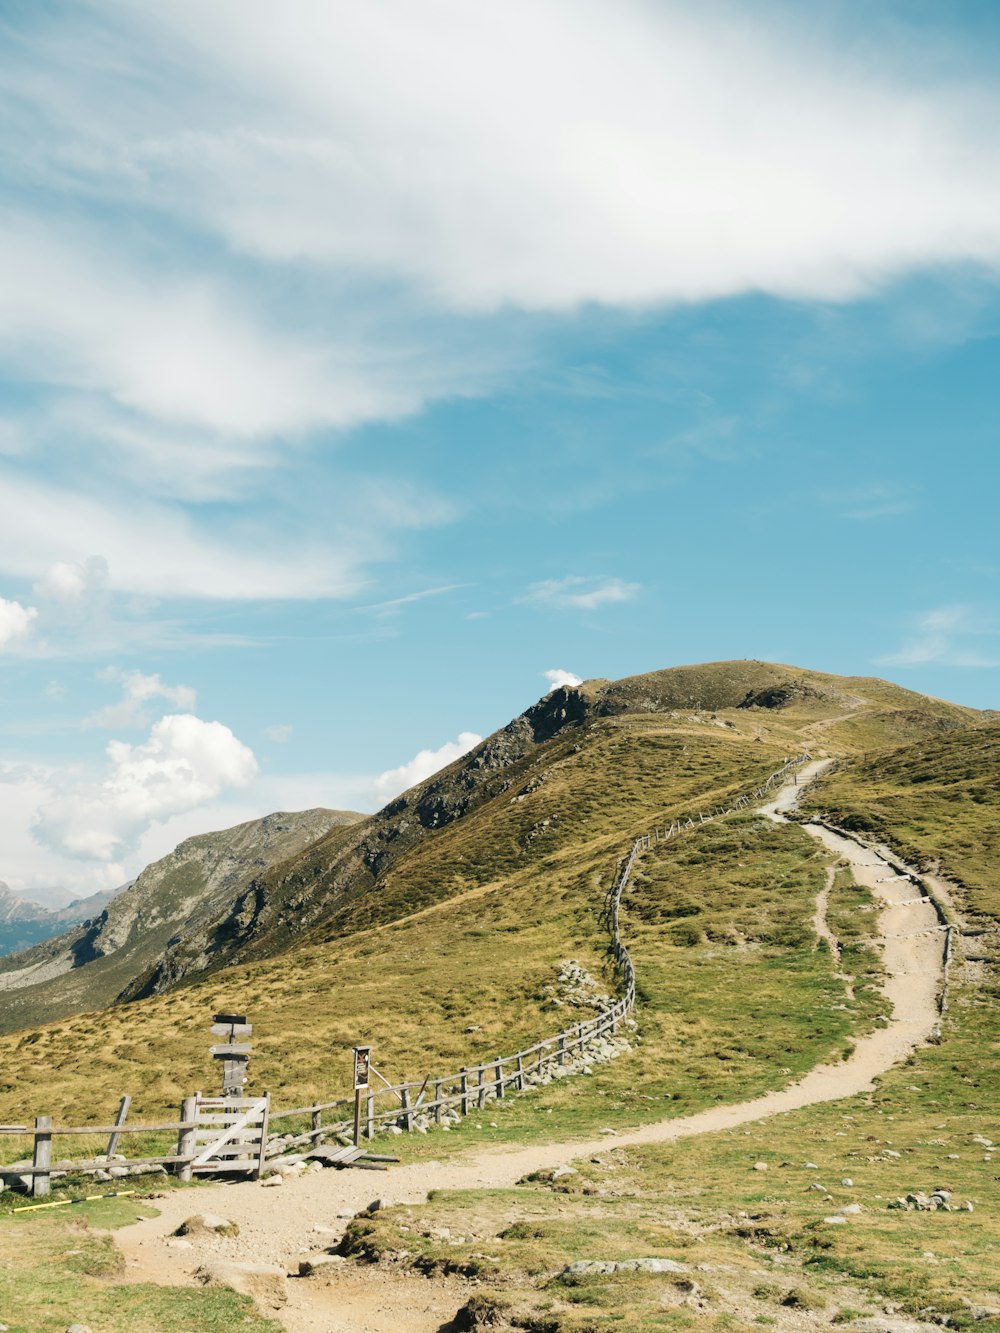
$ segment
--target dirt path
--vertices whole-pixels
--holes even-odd
[[[534,1145],[515,1150],[490,1150],[462,1160],[405,1164],[385,1174],[328,1170],[268,1190],[257,1183],[218,1185],[158,1200],[161,1215],[116,1233],[133,1280],[188,1285],[195,1270],[207,1255],[277,1264],[294,1273],[305,1254],[322,1250],[331,1242],[313,1231],[313,1226],[343,1227],[345,1219],[377,1197],[390,1204],[424,1202],[429,1190],[512,1186],[522,1175],[619,1146],[661,1143],[732,1128],[814,1104],[841,1099],[871,1089],[874,1080],[930,1036],[938,1023],[937,998],[942,977],[944,937],[929,899],[913,900],[913,889],[880,854],[825,828],[807,825],[807,831],[835,855],[850,864],[856,877],[883,905],[879,921],[887,979],[885,990],[891,1014],[885,1028],[859,1040],[851,1056],[838,1064],[817,1067],[794,1085],[751,1100],[594,1139]],[[461,1302],[453,1285],[345,1266],[344,1275],[331,1283],[290,1282],[288,1303],[276,1316],[290,1333],[379,1333],[404,1327],[414,1333],[433,1333]],[[238,1238],[205,1240],[188,1250],[167,1239],[185,1217],[196,1211],[213,1211],[237,1222],[242,1230]],[[781,823],[803,787],[827,766],[827,760],[808,764],[761,812]]]

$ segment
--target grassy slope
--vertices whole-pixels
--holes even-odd
[[[480,812],[437,833],[368,893],[279,958],[260,960],[101,1017],[83,1015],[37,1032],[0,1039],[0,1121],[42,1110],[105,1118],[120,1090],[133,1091],[139,1116],[170,1109],[197,1083],[209,1085],[206,1018],[217,1003],[247,1008],[261,1036],[251,1075],[286,1103],[346,1087],[347,1057],[331,1063],[330,1050],[371,1036],[385,1072],[400,1076],[496,1054],[564,1024],[569,1012],[552,1008],[546,988],[559,961],[572,955],[599,973],[604,951],[594,909],[627,839],[653,822],[744,788],[800,743],[859,751],[875,747],[894,726],[931,735],[968,718],[961,710],[921,712],[879,682],[863,682],[871,701],[851,714],[851,701],[803,693],[779,712],[756,709],[663,717],[664,711],[607,718],[554,744],[515,787]],[[554,1304],[559,1329],[737,1327],[723,1293],[704,1312],[674,1308],[677,1286],[636,1277],[570,1289],[550,1278],[570,1258],[688,1253],[743,1274],[775,1264],[777,1276],[755,1308],[762,1323],[792,1285],[821,1293],[846,1272],[849,1282],[825,1297],[830,1314],[853,1301],[914,1303],[915,1280],[928,1274],[913,1248],[914,1234],[952,1237],[946,1270],[931,1275],[949,1299],[982,1289],[982,1249],[993,1236],[991,1185],[967,1151],[972,1132],[994,1133],[998,1110],[979,1063],[990,1021],[981,990],[958,990],[945,1041],[885,1081],[877,1098],[804,1112],[743,1134],[639,1152],[567,1194],[536,1185],[497,1196],[444,1197],[413,1213],[419,1222],[493,1237],[471,1248],[500,1256],[497,1267],[515,1297],[537,1309]],[[638,1122],[758,1092],[839,1051],[871,1020],[873,971],[863,894],[838,880],[829,919],[852,938],[844,958],[859,964],[858,1002],[851,1009],[825,949],[813,947],[809,923],[824,864],[806,835],[743,817],[691,835],[647,858],[627,911],[642,990],[640,1044],[630,1057],[507,1103],[451,1133],[403,1142],[405,1155],[441,1155],[478,1141],[521,1141]],[[827,1175],[851,1171],[873,1220],[819,1235],[810,1225],[827,1209],[802,1173],[810,1159]],[[875,1194],[940,1184],[934,1163],[982,1204],[970,1215],[883,1215]],[[887,1115],[905,1121],[906,1164],[858,1162],[885,1133]],[[756,1231],[775,1231],[786,1251],[741,1235],[740,1209],[769,1215]],[[511,1220],[538,1217],[544,1234],[494,1238]],[[442,1247],[409,1231],[405,1248],[434,1255]],[[378,1219],[390,1249],[399,1213]],[[774,1175],[764,1180],[749,1167],[770,1155]],[[150,1044],[158,1051],[155,1068],[143,1062]],[[961,1145],[961,1169],[946,1155]],[[24,1096],[44,1089],[46,1106]]]
[[[396,1210],[375,1221],[363,1245],[385,1253],[408,1247],[422,1265],[461,1260],[463,1248],[494,1257],[474,1265],[503,1289],[502,1299],[543,1319],[552,1330],[729,1329],[758,1325],[815,1326],[888,1312],[985,1330],[1000,1330],[1000,1317],[982,1314],[996,1308],[995,1255],[1000,1236],[1000,1191],[993,1151],[982,1143],[1000,1139],[1000,1049],[996,1016],[1000,985],[994,968],[957,965],[940,1043],[929,1045],[881,1079],[876,1093],[786,1115],[753,1127],[671,1145],[607,1153],[552,1189],[539,1181],[511,1191],[438,1196],[423,1209]],[[950,733],[843,767],[808,797],[809,805],[884,836],[914,859],[936,864],[939,847],[946,867],[961,883],[960,906],[975,913],[977,928],[995,928],[997,831],[996,726],[962,734]],[[626,1275],[561,1282],[560,1267],[576,1258],[624,1258],[658,1254],[704,1268],[691,1274],[702,1291],[693,1299],[683,1277]],[[860,971],[871,965],[864,934],[872,914],[857,912],[859,893],[839,876],[827,919],[844,943],[847,970]],[[974,1212],[922,1213],[889,1211],[886,1203],[901,1193],[948,1188]],[[649,883],[636,896],[641,916],[671,919],[680,904]],[[468,1246],[445,1246],[421,1233],[441,1225],[472,1239]],[[822,1219],[847,1202],[863,1208],[846,1226],[827,1226]],[[674,930],[700,923],[707,938],[703,913],[675,916]],[[735,859],[746,872],[747,853],[740,847]]]
[[[114,1282],[124,1263],[108,1232],[156,1212],[149,1207],[122,1200],[108,1200],[48,1213],[0,1213],[0,1323],[12,1333],[63,1333],[70,1324],[80,1323],[100,1330],[127,1329],[132,1333],[230,1333],[278,1333],[280,1325],[255,1313],[250,1300],[224,1288],[182,1289]]]
[[[351,1044],[371,1039],[378,1064],[388,1075],[411,1077],[525,1045],[563,1025],[567,1010],[552,1011],[546,988],[561,960],[574,956],[599,975],[605,965],[606,942],[596,916],[619,854],[632,836],[669,811],[692,808],[756,780],[779,761],[783,750],[714,728],[685,729],[658,722],[658,732],[638,736],[611,719],[597,723],[583,748],[550,754],[546,780],[520,800],[510,794],[434,836],[415,858],[357,906],[357,931],[337,938],[327,924],[284,956],[233,968],[150,1000],[0,1038],[0,1121],[41,1110],[102,1120],[124,1090],[133,1093],[136,1118],[159,1116],[197,1086],[211,1086],[215,1076],[207,1057],[208,1021],[215,1008],[234,1006],[255,1023],[253,1086],[270,1088],[282,1105],[346,1093]],[[407,918],[383,921],[398,914],[405,902],[413,909]],[[46,1108],[39,1107],[33,1088],[45,1088]],[[142,1059],[151,1044],[158,1054],[154,1062]],[[474,1023],[482,1030],[467,1036],[462,1029]]]

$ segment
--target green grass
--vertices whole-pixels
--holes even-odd
[[[110,1199],[46,1213],[0,1214],[0,1321],[14,1333],[63,1333],[72,1322],[83,1323],[100,1333],[122,1329],[134,1333],[220,1333],[279,1333],[280,1324],[257,1315],[250,1300],[224,1288],[172,1288],[118,1282],[124,1263],[109,1233],[142,1217],[155,1216],[155,1210],[141,1203]]]

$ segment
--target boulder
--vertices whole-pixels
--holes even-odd
[[[239,1236],[239,1227],[236,1223],[218,1215],[207,1213],[193,1215],[180,1224],[174,1234],[180,1236],[218,1235],[229,1237]]]

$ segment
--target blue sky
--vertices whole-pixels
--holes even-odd
[[[565,675],[615,677],[685,662],[753,656],[849,674],[877,674],[961,703],[1000,708],[1000,553],[996,545],[1000,232],[1000,12],[987,3],[744,5],[582,0],[389,0],[359,7],[334,0],[49,3],[0,10],[0,387],[0,880],[44,900],[116,885],[187,835],[278,809],[322,805],[370,809],[509,719]]]

